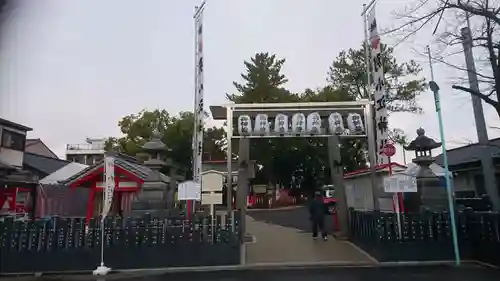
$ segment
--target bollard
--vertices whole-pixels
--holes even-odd
[[[337,210],[335,207],[334,210],[332,214],[333,222],[333,227],[334,231],[340,231],[339,222],[339,220]]]

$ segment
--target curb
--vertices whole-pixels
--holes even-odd
[[[455,267],[455,261],[443,260],[445,261],[409,261],[373,263],[369,262],[335,261],[313,262],[290,262],[268,263],[262,263],[243,265],[211,266],[187,267],[164,268],[136,269],[116,270],[105,276],[93,276],[91,272],[82,271],[69,274],[67,272],[39,274],[34,275],[30,274],[17,275],[15,274],[3,275],[2,280],[8,280],[10,276],[14,280],[62,280],[66,281],[71,280],[79,281],[108,280],[117,280],[135,278],[140,278],[177,273],[202,273],[230,271],[289,270],[332,268],[382,268],[415,267],[427,267],[446,266]],[[461,265],[474,265],[489,268],[493,268],[490,265],[472,260],[464,260]]]
[[[296,205],[294,206],[290,206],[282,207],[272,208],[254,209],[247,208],[247,213],[249,213],[253,211],[272,211],[289,210],[297,209],[305,206],[301,205]]]
[[[381,262],[377,263],[369,262],[335,261],[311,262],[288,262],[266,263],[259,263],[243,265],[214,266],[192,267],[162,268],[144,270],[146,269],[134,269],[115,271],[115,274],[129,274],[133,273],[164,274],[172,273],[195,272],[207,272],[230,271],[242,271],[265,270],[277,270],[300,269],[336,268],[386,268],[409,267],[420,267],[424,266],[428,267],[439,266],[448,266],[455,267],[455,262],[450,260],[445,260],[441,261],[412,261],[390,262]],[[461,262],[464,265],[474,265],[487,267],[482,263],[471,260],[465,260]]]

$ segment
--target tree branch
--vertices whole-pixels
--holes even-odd
[[[452,88],[455,89],[470,93],[470,94],[480,98],[481,99],[487,103],[493,106],[493,107],[497,107],[499,103],[496,101],[483,94],[472,89],[457,85],[453,85]]]

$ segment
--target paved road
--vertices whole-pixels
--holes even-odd
[[[309,215],[306,207],[299,207],[299,208],[279,210],[253,210],[248,212],[249,216],[258,221],[266,222],[272,224],[298,229],[306,232],[310,232],[311,230]],[[325,226],[330,233],[333,229],[333,221],[331,216],[326,216],[325,221]]]
[[[444,280],[463,281],[497,281],[500,275],[500,271],[496,270],[469,266],[460,268],[456,268],[443,266],[425,267],[389,267],[375,268],[336,268],[330,267],[298,269],[284,269],[278,270],[274,269],[244,270],[209,272],[162,273],[146,273],[141,275],[137,273],[131,274],[116,274],[110,275],[100,280],[141,281],[256,281],[329,281],[333,280],[338,281],[359,281],[363,280],[378,281],[440,281]],[[61,279],[51,278],[47,278],[34,279],[40,281],[52,281],[56,280],[75,281],[85,281],[96,280],[96,278],[88,275],[84,277],[68,276]]]
[[[280,263],[301,263],[328,262],[340,264],[373,264],[377,262],[374,259],[358,249],[348,242],[331,239],[327,241],[313,240],[310,234],[292,227],[288,227],[262,221],[258,221],[247,215],[247,233],[255,238],[255,243],[247,244],[246,249],[247,264]]]
[[[167,280],[172,281],[183,280],[196,281],[200,280],[209,281],[253,281],[257,280],[262,281],[329,281],[333,280],[338,281],[359,281],[363,280],[378,281],[440,281],[445,280],[462,281],[489,281],[497,280],[500,276],[500,272],[495,270],[473,269],[469,268],[459,269],[455,269],[447,267],[441,267],[439,268],[367,268],[349,268],[337,269],[331,268],[292,270],[271,270],[249,271],[239,271],[204,274],[195,274],[191,273],[184,276],[180,275],[162,279],[147,279],[150,280]]]

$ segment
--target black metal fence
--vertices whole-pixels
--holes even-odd
[[[397,214],[372,211],[371,212],[350,210],[350,239],[359,246],[380,261],[416,261],[453,260],[454,256],[450,218],[449,213],[440,213],[428,212],[413,214],[400,214],[401,230],[400,238]],[[500,266],[500,213],[464,211],[456,214],[456,224],[459,241],[461,259],[476,260]]]
[[[99,265],[101,244],[104,243],[104,257],[105,265],[114,269],[147,268],[223,265],[238,264],[240,260],[240,252],[239,213],[234,216],[235,224],[234,233],[231,226],[232,220],[231,216],[195,216],[190,222],[181,217],[154,218],[149,215],[139,218],[106,218],[105,223],[105,232],[104,241],[101,241],[101,225],[98,219],[92,220],[86,228],[83,218],[56,218],[31,222],[18,222],[8,218],[0,223],[0,273],[62,272],[75,271],[92,271]]]

